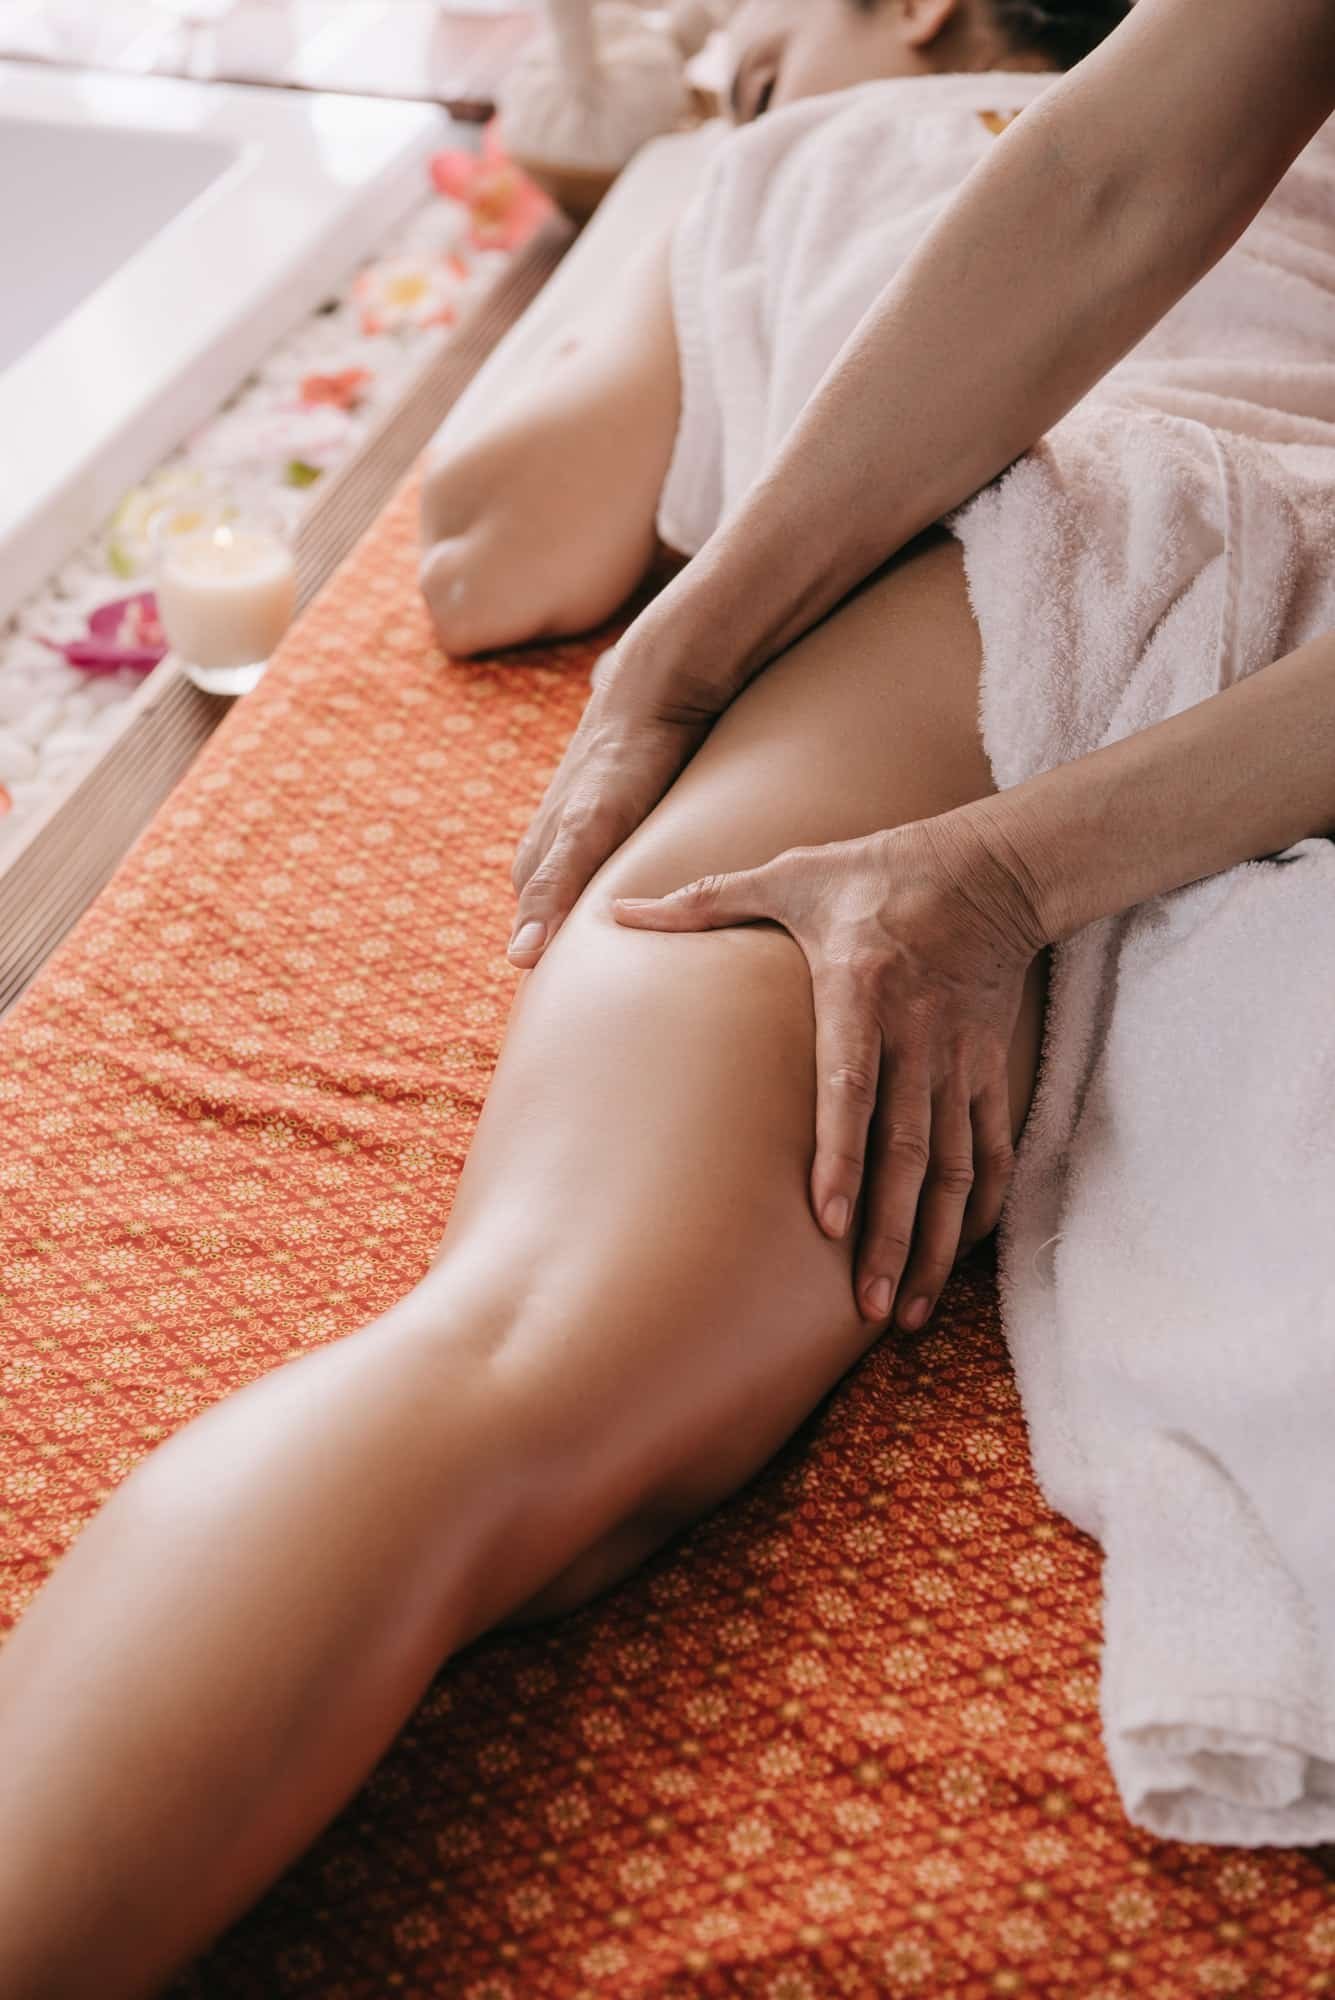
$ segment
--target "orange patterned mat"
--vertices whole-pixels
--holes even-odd
[[[480,1645],[446,1672],[368,1786],[277,1888],[172,1990],[233,2000],[689,2000],[909,1996],[1291,2000],[1335,1990],[1335,1894],[1313,1857],[1164,1846],[1126,1827],[1099,1751],[1097,1552],[1037,1496],[987,1270],[974,1264],[928,1337],[882,1345],[759,1482],[611,1599],[552,1631]],[[359,1325],[412,1285],[436,1241],[497,1049],[514,976],[504,964],[510,852],[581,705],[592,647],[553,648],[523,664],[447,664],[432,644],[415,589],[414,495],[406,492],[299,626],[260,689],[240,705],[0,1036],[0,1414],[3,1418],[0,1613],[12,1622],[80,1525],[143,1453],[211,1401],[295,1353]]]

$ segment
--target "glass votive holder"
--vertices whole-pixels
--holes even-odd
[[[189,679],[208,693],[235,696],[251,690],[262,677],[270,657],[290,625],[296,606],[296,570],[290,535],[278,511],[233,507],[222,500],[190,501],[164,507],[152,524],[158,616],[167,642]]]

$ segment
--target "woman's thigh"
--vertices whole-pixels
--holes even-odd
[[[612,894],[659,894],[702,873],[756,865],[789,845],[849,837],[949,809],[992,789],[976,725],[979,649],[956,544],[942,539],[900,561],[744,691],[651,817],[606,865],[520,992],[438,1264],[419,1297],[452,1272],[504,1328],[505,1364],[548,1421],[560,1464],[591,1501],[589,1544],[622,1522],[674,1526],[734,1488],[770,1455],[873,1337],[853,1304],[850,1247],[825,1239],[810,1214],[807,1189],[814,1137],[814,1044],[810,976],[795,943],[773,925],[674,936],[618,928],[608,912]],[[1041,995],[1032,981],[1012,1059],[1017,1120],[1033,1085]]]

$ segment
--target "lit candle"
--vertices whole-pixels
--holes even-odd
[[[169,533],[161,543],[157,580],[158,613],[167,640],[194,681],[211,692],[234,694],[244,692],[258,681],[270,656],[292,621],[296,596],[295,566],[290,549],[274,534],[242,522],[224,522],[199,532]]]

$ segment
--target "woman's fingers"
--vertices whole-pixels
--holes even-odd
[[[549,815],[540,806],[516,850],[511,869],[511,885],[517,897],[521,894],[549,846]]]
[[[570,804],[568,794],[572,754],[579,740],[578,731],[552,776],[517,848],[511,871],[512,886],[517,896],[522,894],[529,880],[550,849]]]
[[[912,1332],[926,1323],[953,1269],[959,1251],[966,1210],[974,1184],[974,1140],[966,1078],[956,1071],[938,1090],[933,1101],[929,1164],[924,1179],[915,1227],[912,1252],[899,1289],[895,1319],[902,1329]]]
[[[642,721],[632,726],[609,717],[610,683],[605,655],[595,692],[516,854],[511,876],[519,901],[508,953],[513,963],[526,968],[534,964],[604,861],[643,820],[701,739],[702,731]]]
[[[847,1233],[861,1191],[869,1126],[875,1109],[881,1063],[881,1031],[853,977],[827,974],[812,966],[816,1051],[816,1139],[811,1184],[814,1215],[827,1235],[839,1240]]]
[[[923,1182],[930,1162],[932,1109],[927,1073],[891,1055],[881,1079],[879,1106],[870,1137],[865,1210],[855,1278],[855,1295],[865,1317],[876,1322],[887,1320],[909,1255]]]
[[[627,926],[666,931],[695,931],[720,927],[775,915],[782,922],[774,908],[768,867],[700,878],[660,898],[614,898],[612,908],[617,921]]]
[[[622,817],[611,802],[577,812],[568,812],[557,825],[545,853],[528,874],[521,892],[508,954],[512,962],[526,968],[535,962],[594,874],[636,822]],[[613,913],[618,921],[632,927],[679,931],[714,928],[770,914],[769,871],[761,869],[702,878],[660,899],[613,899]]]
[[[1011,1162],[1006,1045],[1019,1005],[1027,959],[1019,951],[998,969],[995,941],[978,942],[977,913],[928,841],[911,894],[904,880],[912,859],[912,828],[895,834],[811,849],[791,849],[758,869],[702,878],[662,898],[613,900],[614,915],[623,924],[665,931],[695,931],[762,918],[781,924],[800,945],[810,967],[816,1028],[816,1143],[809,1191],[816,1220],[830,1238],[845,1238],[862,1203],[853,1281],[859,1311],[873,1324],[895,1319],[906,1332],[922,1327],[934,1309],[965,1242],[994,1228],[1006,1194]]]
[[[586,884],[618,842],[599,817],[568,818],[559,823],[540,860],[528,872],[521,891],[507,954],[511,962],[522,969],[532,969],[572,908]]]

